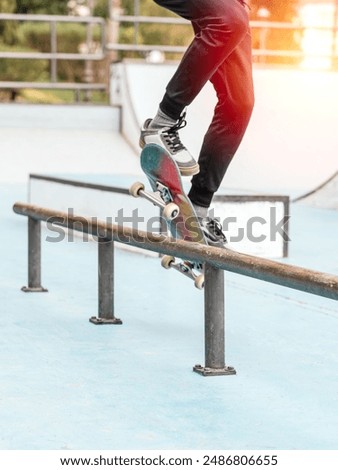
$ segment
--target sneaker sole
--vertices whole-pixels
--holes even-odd
[[[174,159],[177,164],[178,167],[181,175],[184,176],[193,176],[199,173],[200,172],[200,168],[198,163],[197,163],[194,165],[187,167],[181,167],[178,162]],[[146,145],[147,145],[145,141],[141,138],[139,140],[139,145],[142,150]],[[163,148],[166,152],[166,150],[164,147]]]
[[[197,162],[194,166],[186,167],[180,167],[178,163],[178,167],[182,176],[192,176],[197,174],[200,172],[200,168],[198,163]]]
[[[144,140],[141,138],[139,140],[139,145],[142,150],[146,144]]]

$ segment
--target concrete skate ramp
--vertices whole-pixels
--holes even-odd
[[[0,131],[1,147],[0,170],[0,182],[18,182],[27,181],[29,173],[42,173],[52,175],[65,173],[76,174],[79,179],[86,179],[94,183],[98,175],[121,175],[129,173],[134,174],[141,173],[138,161],[134,153],[121,136],[119,130],[119,109],[108,106],[50,105],[1,104],[0,109]]]
[[[255,67],[254,74],[256,104],[248,130],[235,158],[230,167],[223,183],[224,188],[249,192],[288,194],[292,197],[299,197],[317,187],[330,178],[338,169],[338,135],[337,131],[338,103],[338,73],[322,71],[305,71],[289,69]],[[153,116],[163,95],[166,85],[178,64],[151,64],[133,61],[114,64],[112,75],[112,99],[114,104],[120,104],[123,110],[122,125],[122,132],[136,150],[138,146],[139,127],[145,118]],[[182,140],[197,157],[205,133],[211,120],[216,99],[212,86],[208,83],[189,108],[187,116],[188,125],[182,132]]]
[[[296,198],[294,202],[299,202],[303,204],[309,205],[313,207],[338,210],[338,172],[336,172],[331,178],[318,187],[302,196],[298,198]]]

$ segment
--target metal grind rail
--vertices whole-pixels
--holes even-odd
[[[224,249],[172,239],[161,234],[156,234],[118,225],[110,224],[81,216],[77,216],[24,203],[15,203],[13,207],[14,212],[28,217],[28,286],[22,289],[27,292],[42,292],[46,291],[41,284],[41,221],[95,236],[98,240],[98,265],[99,289],[98,316],[89,319],[93,324],[122,324],[121,320],[114,316],[114,241],[159,253],[205,263],[204,309],[205,315],[205,366],[196,365],[193,370],[205,376],[212,375],[230,375],[236,373],[235,368],[225,365],[224,298],[224,271],[228,271],[338,301],[338,276],[302,268],[236,252],[230,249]]]

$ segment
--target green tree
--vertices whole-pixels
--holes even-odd
[[[119,30],[119,41],[122,43],[131,43],[136,39],[139,44],[169,45],[178,46],[186,46],[191,42],[193,35],[191,25],[167,25],[151,23],[145,24],[140,24],[136,29],[134,24],[122,23]],[[177,17],[177,15],[158,5],[152,0],[144,0],[140,2],[140,9],[138,13],[142,16],[150,16]],[[121,6],[125,15],[134,15],[134,0],[121,0]],[[134,57],[140,54],[132,53],[124,53],[119,54],[122,57]],[[165,54],[169,58],[179,58],[181,54]]]
[[[0,0],[0,13],[12,13],[15,11],[16,5],[16,1],[14,0]]]
[[[17,23],[10,21],[0,21],[0,43],[12,45],[15,44],[16,39]],[[11,13],[15,12],[16,4],[16,0],[0,0],[0,13]]]
[[[108,1],[111,1],[109,0],[96,0],[95,3],[93,14],[93,16],[97,16],[105,18],[108,18],[109,14]]]
[[[46,23],[23,23],[20,27],[19,34],[21,43],[26,45],[32,49],[38,50],[42,52],[50,52],[50,26]],[[58,52],[71,53],[78,53],[81,44],[85,44],[86,40],[86,29],[84,25],[78,24],[63,24],[61,23],[57,25]],[[63,60],[58,62],[58,77],[60,80],[73,82],[74,81],[80,82],[83,80],[84,68],[84,61],[75,61]],[[93,35],[93,40],[98,43],[100,39],[100,31],[99,27],[95,26],[92,31]],[[100,67],[100,63],[92,65],[96,74],[96,69]]]
[[[66,15],[68,11],[67,4],[68,0],[47,1],[45,0],[16,0],[16,13],[31,14],[53,14]]]
[[[0,74],[1,80],[8,81],[45,81],[48,77],[48,60],[34,60],[12,59],[0,59]],[[13,46],[9,48],[7,46],[5,51],[16,52],[31,52],[32,49]],[[0,45],[0,51],[4,50],[4,47]]]

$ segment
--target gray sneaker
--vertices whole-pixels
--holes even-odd
[[[199,222],[208,244],[213,246],[220,247],[224,247],[227,243],[227,238],[223,232],[222,227],[220,222],[217,218],[203,217],[198,217]]]
[[[153,119],[147,119],[142,128],[139,142],[141,149],[147,144],[153,143],[165,148],[178,165],[180,172],[183,176],[191,176],[199,173],[199,166],[190,153],[182,143],[179,136],[178,131],[186,125],[185,114],[183,114],[177,123],[173,127],[153,128],[148,127]]]

